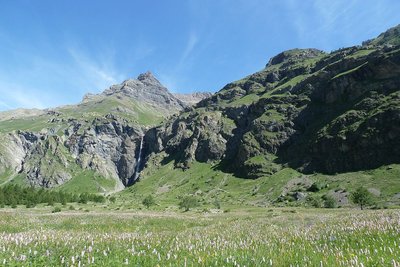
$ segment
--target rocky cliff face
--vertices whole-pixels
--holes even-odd
[[[372,41],[365,45],[341,49],[328,54],[316,49],[296,49],[283,52],[272,58],[263,70],[236,82],[230,83],[213,96],[199,102],[196,107],[173,118],[162,125],[148,131],[145,137],[147,155],[164,151],[174,160],[177,167],[188,168],[194,160],[204,162],[211,161],[220,162],[219,166],[227,171],[231,171],[242,177],[255,178],[273,173],[285,166],[290,166],[306,173],[319,172],[332,173],[375,168],[381,165],[400,162],[400,47],[391,44],[398,36],[392,34],[396,31],[391,29],[389,34],[379,36],[390,36],[390,45]]]
[[[99,95],[86,95],[81,104],[42,111],[36,114],[28,112],[29,116],[4,117],[2,125],[10,125],[3,130],[0,126],[0,137],[2,141],[0,148],[0,173],[19,173],[26,177],[26,181],[31,185],[51,188],[62,185],[74,178],[86,174],[93,176],[98,175],[112,182],[104,182],[110,184],[115,183],[113,190],[119,190],[133,183],[141,166],[138,165],[141,143],[145,132],[150,125],[155,125],[159,120],[188,106],[171,94],[150,72],[139,75],[137,79],[126,80],[121,84],[112,86]],[[21,124],[25,125],[26,130],[21,130],[13,124]],[[110,191],[98,184],[98,192]]]
[[[315,49],[295,49],[283,52],[270,59],[263,70],[228,84],[215,94],[201,94],[186,96],[172,94],[150,73],[141,74],[137,79],[129,79],[118,85],[114,85],[98,95],[87,95],[80,104],[36,113],[28,112],[18,117],[0,116],[0,173],[19,173],[32,185],[46,187],[57,187],[85,175],[100,176],[107,180],[97,183],[97,192],[108,191],[104,186],[113,180],[113,191],[133,184],[142,166],[138,166],[139,161],[146,165],[146,160],[164,157],[160,162],[173,160],[177,168],[188,169],[194,161],[215,163],[218,168],[245,178],[256,178],[272,174],[285,167],[292,167],[304,173],[318,172],[331,174],[356,170],[369,169],[392,163],[400,163],[400,47],[397,43],[399,26],[362,45],[326,53]]]
[[[111,177],[119,180],[126,186],[133,183],[134,172],[138,159],[137,155],[140,153],[139,149],[143,130],[141,127],[128,125],[125,121],[117,119],[112,116],[108,116],[103,119],[95,119],[88,128],[84,127],[78,122],[73,123],[65,132],[65,140],[64,145],[82,169],[91,169],[105,177]]]
[[[77,167],[86,170],[91,170],[106,178],[113,179],[116,183],[117,189],[132,184],[141,139],[143,132],[142,128],[128,125],[125,121],[110,116],[96,119],[88,125],[76,120],[71,121],[66,129],[57,135],[44,131],[37,133],[33,132],[19,131],[7,135],[8,156],[2,158],[14,159],[6,165],[19,173],[25,173],[30,184],[35,186],[50,187],[59,186],[70,180],[76,173]],[[12,156],[10,151],[14,151]]]

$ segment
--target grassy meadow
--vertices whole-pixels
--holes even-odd
[[[193,266],[400,266],[400,211],[396,210],[321,209],[289,208],[270,208],[242,207],[225,213],[215,210],[204,212],[199,209],[193,209],[188,212],[141,210],[117,210],[108,204],[74,204],[73,211],[69,204],[56,213],[52,213],[53,207],[39,205],[32,209],[21,207],[14,209],[7,208],[0,209],[0,265],[5,266]]]

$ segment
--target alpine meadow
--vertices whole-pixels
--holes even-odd
[[[388,0],[378,3],[362,0],[329,2],[316,0],[305,3],[290,1],[159,1],[88,1],[82,4],[75,1],[0,1],[4,7],[0,15],[0,79],[0,266],[7,266],[356,266],[400,266],[400,29],[398,13],[399,2]],[[126,73],[138,70],[139,76],[130,79]]]

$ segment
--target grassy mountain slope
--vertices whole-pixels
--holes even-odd
[[[102,94],[85,96],[84,100],[79,104],[44,110],[22,110],[0,113],[0,137],[2,141],[0,147],[0,172],[4,181],[52,188],[54,187],[73,192],[111,192],[120,190],[129,183],[135,169],[136,159],[140,143],[140,137],[147,128],[159,124],[165,117],[177,112],[180,108],[181,102],[170,94],[150,73],[142,74],[137,80],[128,80],[121,84],[112,86]],[[175,105],[165,109],[165,103],[156,104],[159,99],[165,98]],[[17,156],[13,151],[18,151]]]
[[[322,205],[327,196],[332,196],[340,206],[347,206],[349,193],[362,184],[376,196],[378,205],[397,205],[400,201],[400,93],[400,46],[395,42],[399,36],[397,27],[364,44],[327,53],[316,49],[295,49],[283,52],[272,58],[263,70],[228,84],[218,92],[190,108],[170,93],[149,73],[113,86],[98,95],[87,95],[80,104],[41,111],[19,111],[13,116],[8,113],[0,116],[0,183],[15,183],[61,189],[76,193],[83,192],[111,193],[129,187],[117,195],[128,206],[138,206],[147,195],[154,195],[159,209],[176,209],[181,197],[194,195],[204,208],[214,208],[220,205],[227,209],[240,205]],[[138,157],[142,151],[144,164],[139,181],[132,180],[139,164]]]
[[[316,171],[330,174],[340,172],[373,168],[400,161],[399,140],[400,129],[398,128],[400,73],[400,47],[354,47],[343,49],[327,54],[314,49],[297,49],[284,52],[271,59],[265,69],[236,82],[230,83],[212,97],[200,102],[195,109],[171,120],[148,134],[147,143],[159,142],[157,145],[149,145],[149,153],[163,150],[177,158],[177,166],[189,166],[191,161],[195,160],[199,161],[222,160],[228,169],[243,177],[255,178],[275,171],[285,164],[307,173]]]
[[[219,206],[222,211],[240,206],[268,206],[272,205],[299,206],[314,206],[313,198],[323,206],[325,196],[332,196],[340,207],[351,205],[348,198],[349,194],[360,186],[364,186],[376,195],[376,202],[379,207],[400,205],[400,164],[395,164],[367,171],[349,172],[335,175],[315,174],[306,175],[290,168],[284,168],[271,175],[261,177],[257,179],[244,179],[236,177],[231,174],[218,170],[218,166],[208,163],[195,162],[185,171],[179,168],[175,168],[172,161],[163,165],[156,163],[148,166],[141,174],[141,180],[134,185],[118,193],[117,197],[126,208],[140,207],[143,199],[149,195],[153,196],[157,204],[155,209],[166,210],[176,210],[179,202],[185,196],[192,195],[196,197],[199,202],[201,208],[210,209],[215,209]]]
[[[327,53],[314,49],[295,49],[283,52],[272,58],[263,70],[227,85],[214,95],[200,102],[196,107],[170,119],[159,126],[148,131],[145,136],[146,154],[149,160],[142,176],[143,184],[138,183],[133,190],[155,193],[158,187],[164,188],[159,179],[170,181],[167,197],[196,193],[198,187],[210,192],[215,186],[205,183],[212,175],[207,171],[212,170],[234,181],[231,190],[237,203],[244,198],[247,202],[258,201],[273,202],[277,200],[281,203],[314,195],[319,198],[329,193],[344,205],[348,202],[348,192],[360,185],[371,186],[370,190],[386,201],[397,201],[400,188],[398,181],[398,165],[400,157],[400,47],[392,44],[399,36],[391,29],[389,34],[384,34],[368,44],[346,48]],[[158,165],[163,166],[164,176],[148,173],[154,166],[154,155],[159,155]],[[199,186],[181,185],[179,181],[184,179],[185,173],[190,173],[190,180]],[[307,192],[315,181],[326,187],[318,187],[318,192]],[[259,179],[253,181],[235,180],[235,177]],[[248,189],[253,189],[264,194],[257,197]],[[235,187],[244,189],[235,196]],[[388,184],[392,185],[390,190],[384,187]],[[280,182],[279,186],[275,186],[273,181]],[[160,194],[159,199],[163,202],[164,196]],[[298,187],[289,185],[299,183]],[[206,170],[198,169],[202,165]],[[173,179],[179,176],[181,180]]]

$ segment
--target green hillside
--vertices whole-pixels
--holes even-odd
[[[221,90],[190,107],[173,95],[149,72],[111,87],[97,95],[86,95],[80,104],[45,110],[20,110],[0,114],[0,185],[12,183],[77,193],[84,192],[106,194],[116,193],[119,203],[129,206],[141,206],[144,198],[152,195],[157,204],[156,209],[177,209],[180,201],[190,196],[204,209],[229,209],[240,205],[267,206],[271,205],[308,206],[323,207],[332,198],[335,206],[350,206],[350,194],[360,186],[367,188],[374,197],[376,207],[399,205],[400,198],[400,67],[400,54],[398,26],[361,45],[340,49],[329,53],[314,49],[292,49],[273,56],[262,70],[224,86]],[[185,96],[188,101],[194,100],[191,96]]]

